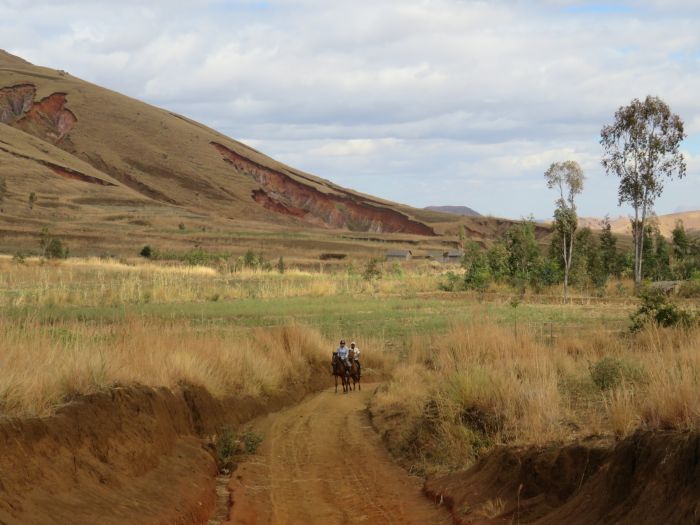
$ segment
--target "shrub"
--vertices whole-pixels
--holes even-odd
[[[611,390],[617,387],[624,381],[635,383],[640,382],[644,380],[644,370],[623,359],[608,356],[600,360],[590,367],[590,371],[591,377],[595,385],[601,390]]]
[[[679,326],[688,328],[697,322],[695,317],[691,312],[687,311],[672,303],[664,292],[660,290],[650,289],[643,291],[640,295],[642,302],[637,311],[632,314],[631,318],[632,322],[631,331],[636,332],[640,330],[649,323],[655,323],[663,327]]]
[[[51,238],[47,243],[44,249],[44,256],[48,259],[64,259],[68,257],[68,249],[63,244],[60,239],[56,238]]]
[[[226,463],[238,450],[239,444],[233,432],[230,427],[224,427],[219,433],[216,440],[216,449],[218,458],[221,463]]]
[[[146,245],[140,250],[139,255],[145,258],[151,258],[153,254],[153,251],[150,245]]]
[[[445,291],[455,292],[464,290],[464,280],[460,278],[461,277],[454,272],[450,271],[446,273],[446,281],[438,283],[440,290]]]
[[[378,260],[372,257],[367,263],[364,270],[363,274],[363,278],[367,281],[378,279],[382,278],[382,272],[378,264]]]
[[[255,453],[257,449],[263,440],[263,436],[255,432],[251,429],[246,429],[242,436],[243,450],[246,454],[251,454]]]

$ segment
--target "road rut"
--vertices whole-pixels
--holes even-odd
[[[229,523],[240,525],[387,524],[449,524],[453,522],[445,510],[434,505],[423,496],[421,489],[422,481],[393,463],[378,435],[371,426],[366,406],[373,390],[372,385],[365,385],[365,390],[344,395],[330,390],[318,394],[296,406],[260,419],[254,425],[254,430],[263,435],[264,440],[259,449],[236,469],[230,485],[233,503]]]

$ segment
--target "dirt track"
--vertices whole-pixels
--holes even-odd
[[[373,385],[365,385],[364,390],[346,395],[325,391],[291,408],[268,416],[256,422],[253,428],[264,436],[264,441],[256,453],[238,467],[231,481],[233,505],[230,523],[251,525],[340,524],[448,524],[452,522],[447,512],[431,504],[421,493],[421,480],[412,477],[391,461],[378,436],[372,428],[365,408],[372,391]]]

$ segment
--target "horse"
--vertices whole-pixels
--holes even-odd
[[[348,393],[350,389],[350,379],[349,370],[345,366],[341,359],[337,357],[337,353],[333,353],[332,366],[333,374],[335,377],[335,391],[337,394],[338,381],[338,377],[342,378],[341,379],[343,389],[343,393]]]
[[[355,386],[357,383],[357,387],[361,392],[361,383],[360,385],[361,375],[360,368],[358,362],[354,358],[354,353],[351,348],[349,351],[349,360],[351,364],[349,375],[353,382],[352,386],[352,390],[355,390]],[[348,382],[349,385],[349,379]]]

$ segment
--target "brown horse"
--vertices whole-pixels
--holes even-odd
[[[360,385],[361,375],[360,368],[358,363],[354,357],[354,353],[351,348],[349,351],[349,359],[351,366],[349,375],[353,382],[352,386],[352,390],[355,390],[355,385],[357,385],[358,390],[361,390],[361,383]]]
[[[343,393],[348,393],[350,389],[350,372],[345,366],[341,359],[334,352],[332,360],[332,366],[333,374],[335,377],[335,391],[337,394],[338,381],[338,377],[342,378],[341,379],[343,389]]]

